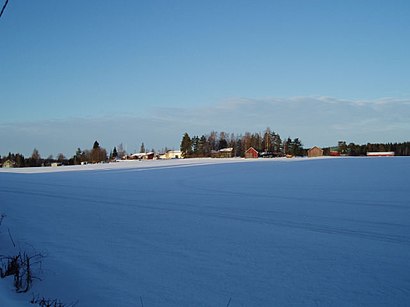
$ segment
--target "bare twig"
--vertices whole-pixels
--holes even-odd
[[[12,243],[15,248],[16,246],[12,236],[10,232],[10,230],[8,227],[8,233]]]
[[[9,0],[6,0],[4,4],[0,13],[0,19],[1,17],[2,16],[5,9],[7,5]]]

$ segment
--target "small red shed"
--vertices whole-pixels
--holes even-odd
[[[245,154],[245,158],[258,158],[259,154],[257,150],[256,150],[252,147],[251,147],[247,150],[246,150]]]

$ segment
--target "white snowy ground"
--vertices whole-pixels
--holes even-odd
[[[7,215],[0,229],[0,254],[10,254],[20,249],[45,253],[41,270],[36,273],[43,281],[35,281],[32,290],[26,295],[12,293],[12,279],[0,280],[0,306],[26,306],[33,292],[49,298],[57,298],[67,303],[79,300],[78,306],[225,306],[248,306],[410,306],[410,158],[389,158],[360,158],[261,160],[251,162],[243,160],[184,160],[123,163],[72,168],[67,167],[17,170],[13,173],[0,171],[0,212]],[[17,244],[13,249],[7,228]],[[71,171],[79,168],[87,171]]]

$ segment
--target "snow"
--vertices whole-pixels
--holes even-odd
[[[15,294],[11,289],[12,279],[0,280],[0,306],[24,306],[33,293],[49,298],[57,298],[66,303],[79,301],[78,306],[141,306],[141,299],[144,306],[226,306],[231,298],[230,306],[409,306],[410,299],[410,159],[405,157],[302,159],[195,159],[159,161],[138,161],[68,167],[5,170],[0,171],[0,212],[7,215],[0,228],[1,255],[21,249],[40,252],[47,256],[36,273],[43,281],[36,281],[28,294]],[[12,234],[18,248],[12,247],[7,230]]]

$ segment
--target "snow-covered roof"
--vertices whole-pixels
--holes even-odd
[[[394,156],[395,154],[395,152],[367,152],[367,156]]]
[[[233,148],[222,148],[224,149],[220,149],[219,152],[232,152],[233,150]]]
[[[134,157],[141,157],[154,154],[154,152],[148,152],[146,153],[135,153],[130,156]]]
[[[134,157],[144,156],[147,154],[145,153],[135,153],[130,156]]]

